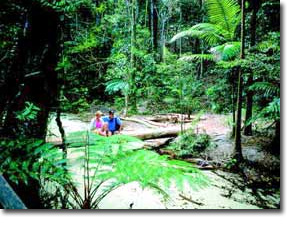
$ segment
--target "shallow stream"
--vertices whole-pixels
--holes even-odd
[[[196,191],[187,186],[179,192],[173,185],[169,193],[170,199],[166,202],[160,195],[149,189],[142,189],[137,182],[129,183],[114,191],[104,198],[99,207],[103,209],[192,209],[248,209],[271,208],[279,208],[280,202],[280,194],[279,190],[267,191],[260,188],[254,190],[244,185],[244,178],[240,175],[219,170],[214,170],[210,171],[202,171],[210,180],[210,186]],[[83,122],[77,115],[63,114],[61,118],[64,129],[66,133],[84,130],[88,129],[88,121],[84,117]],[[210,157],[217,158],[228,157],[232,148],[232,144],[229,140],[226,135],[217,135],[213,138],[216,144],[216,149],[210,153]],[[244,157],[253,162],[259,160],[264,157],[263,152],[256,148],[249,148],[244,149]],[[53,115],[48,126],[48,131],[47,140],[53,140],[60,137],[60,135]],[[71,152],[68,157],[75,157]],[[78,183],[83,181],[77,177]]]

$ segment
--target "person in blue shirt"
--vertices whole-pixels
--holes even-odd
[[[102,118],[104,122],[105,122],[109,125],[107,125],[108,129],[107,130],[108,136],[116,134],[120,134],[122,127],[122,123],[119,117],[115,117],[114,115],[114,111],[109,111],[109,116],[106,116]]]

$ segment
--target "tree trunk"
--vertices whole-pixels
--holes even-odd
[[[236,107],[236,103],[237,101],[235,95],[235,84],[234,80],[233,80],[235,76],[234,75],[233,73],[232,80],[232,124],[233,122],[232,128],[232,132],[231,136],[234,137],[235,137],[235,121]]]
[[[250,46],[253,47],[256,43],[256,30],[257,18],[257,14],[259,7],[259,1],[257,0],[255,0],[252,2],[253,6],[253,10],[250,22]],[[253,91],[252,91],[248,89],[247,91],[246,99],[247,105],[246,109],[245,122],[249,121],[252,117],[253,99]],[[249,124],[245,126],[244,134],[248,136],[251,136],[252,134],[252,123],[249,123]],[[251,73],[248,80],[247,85],[248,88],[253,84],[253,74]]]
[[[165,45],[165,28],[166,18],[162,18],[166,16],[163,15],[162,17],[161,26],[161,35],[160,39],[161,41],[161,59],[163,63],[164,61],[164,59],[165,55],[164,57]]]
[[[56,12],[35,2],[28,1],[25,5],[27,9],[27,30],[23,32],[23,36],[19,38],[19,45],[17,51],[19,51],[17,58],[12,66],[12,70],[14,74],[12,77],[16,77],[15,81],[9,88],[17,91],[16,93],[12,92],[11,100],[7,109],[7,115],[3,129],[3,136],[18,139],[21,135],[24,138],[30,138],[45,139],[47,127],[47,122],[50,109],[55,106],[58,94],[57,83],[57,73],[55,70],[57,64],[59,48],[58,37],[58,31],[59,17]],[[28,208],[42,208],[42,203],[39,195],[40,187],[39,181],[34,179],[29,179],[27,184],[21,182],[17,185],[11,183],[14,189]],[[37,118],[29,121],[25,123],[21,122],[15,118],[15,112],[24,109],[24,104],[26,101],[30,102],[39,107],[41,111],[38,111]],[[36,161],[39,159],[36,157]]]
[[[252,123],[248,123],[248,122],[252,117],[253,99],[253,91],[252,91],[248,89],[247,92],[246,97],[246,101],[247,105],[246,108],[245,123],[246,125],[244,131],[244,135],[251,136],[252,136]],[[253,74],[250,74],[247,83],[247,87],[249,88],[253,83]]]
[[[235,142],[234,151],[235,157],[239,163],[243,160],[242,152],[241,139],[241,123],[242,103],[243,82],[243,76],[242,69],[240,66],[239,71],[238,85],[237,106],[237,111],[235,137]],[[241,3],[241,45],[240,58],[244,60],[245,36],[244,34],[245,30],[245,0],[242,0]]]
[[[132,111],[136,111],[137,106],[136,99],[136,89],[135,84],[136,86],[135,79],[135,67],[136,69],[135,61],[135,57],[134,53],[136,48],[136,14],[137,0],[132,0],[131,5],[131,57],[130,55],[131,72],[129,82],[130,92],[129,101],[130,99],[131,109]]]
[[[172,128],[166,129],[168,128],[162,128],[152,131],[148,131],[132,133],[126,134],[138,138],[144,140],[161,138],[170,137],[175,137],[179,135],[181,133],[181,129],[178,127],[176,128]],[[191,126],[187,126],[183,131],[187,130],[191,128]]]
[[[274,155],[280,156],[280,120],[277,120],[275,123],[275,136],[272,142],[271,148],[271,153],[276,154]]]
[[[158,16],[156,10],[157,0],[151,0],[151,15],[152,19],[151,17],[152,25],[152,38],[153,48],[155,52],[157,52],[158,46],[158,37],[157,39],[158,33]]]
[[[67,159],[67,154],[66,137],[65,132],[62,125],[61,116],[61,110],[59,106],[56,113],[56,121],[59,131],[61,135],[62,141],[62,145],[61,147],[63,151],[63,158],[66,159]]]

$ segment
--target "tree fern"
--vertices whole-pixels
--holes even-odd
[[[279,86],[276,85],[269,82],[257,82],[248,88],[251,90],[256,91],[263,93],[263,96],[266,97],[279,96],[280,94],[280,90]]]
[[[189,29],[181,32],[175,35],[170,41],[170,43],[175,41],[180,38],[188,36],[192,37],[196,37],[204,40],[210,45],[217,44],[215,43],[228,41],[234,39],[235,31],[240,21],[240,11],[239,6],[235,0],[206,0],[206,5],[208,9],[209,23],[201,23],[197,24]]]
[[[229,42],[215,47],[212,47],[210,50],[213,55],[214,55],[216,60],[219,61],[221,60],[226,61],[230,60],[238,56],[240,52],[240,42]]]
[[[110,94],[120,91],[123,93],[124,93],[128,92],[129,88],[129,86],[128,82],[125,81],[120,79],[113,79],[115,80],[108,81],[106,84],[106,89],[105,91]]]
[[[240,8],[236,1],[234,0],[206,0],[206,4],[208,8],[208,12],[209,18],[210,23],[215,24],[223,28],[226,32],[225,34],[224,32],[224,37],[229,40],[233,40],[236,28],[240,21]]]
[[[77,185],[68,185],[65,190],[71,197],[75,203],[70,207],[82,207],[97,208],[101,200],[112,191],[125,184],[136,181],[144,188],[151,188],[162,195],[166,199],[169,195],[169,189],[172,184],[176,184],[180,191],[187,181],[194,189],[208,184],[208,181],[202,173],[190,164],[185,162],[174,160],[170,160],[165,156],[161,156],[154,152],[141,149],[143,142],[136,138],[124,135],[117,135],[109,137],[103,137],[90,133],[84,132],[76,132],[69,135],[68,141],[70,146],[75,147],[68,150],[77,155],[76,159],[76,163],[72,162],[73,172],[77,166],[81,165],[83,169],[84,189],[84,194],[78,191]],[[75,140],[76,136],[79,140]]]
[[[207,43],[211,45],[225,40],[223,36],[223,31],[222,27],[218,26],[214,24],[206,23],[201,23],[195,25],[189,29],[184,31],[180,32],[174,36],[173,37],[170,41],[170,43],[171,43],[181,38],[186,37],[193,37],[206,40]]]
[[[170,44],[178,39],[189,36],[190,37],[195,37],[204,40],[209,46],[213,46],[210,51],[210,52],[214,57],[216,61],[223,60],[232,60],[236,56],[237,56],[240,50],[240,43],[236,42],[233,42],[236,29],[240,21],[240,10],[239,6],[235,0],[206,0],[205,4],[208,10],[209,23],[200,23],[195,25],[189,29],[181,32],[175,35],[170,41]]]
[[[182,55],[180,59],[179,57],[179,60],[188,61],[188,62],[191,61],[201,61],[199,60],[213,61],[214,59],[213,55],[209,54],[192,54],[186,55],[187,54],[183,55]]]

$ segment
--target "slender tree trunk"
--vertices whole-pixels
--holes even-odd
[[[235,71],[231,72],[233,73],[232,76],[232,124],[233,122],[232,129],[232,135],[230,136],[235,137],[235,121],[236,107],[236,103],[237,101],[235,95],[235,84],[234,80],[235,74],[234,75]]]
[[[164,57],[165,45],[165,24],[167,20],[167,18],[165,18],[165,15],[162,15],[161,22],[161,35],[160,39],[161,41],[161,60],[164,61]]]
[[[234,149],[235,157],[239,163],[243,160],[242,152],[241,139],[241,122],[242,106],[242,102],[243,82],[243,78],[242,69],[243,68],[239,67],[238,89],[237,102],[237,115],[236,119],[235,144]],[[245,29],[245,0],[241,0],[241,45],[240,58],[243,59],[245,58],[244,54],[245,42],[245,33],[244,35]]]
[[[18,48],[19,54],[13,66],[13,72],[17,74],[17,79],[11,89],[15,89],[20,91],[18,97],[13,96],[10,106],[7,113],[9,115],[6,119],[4,129],[6,129],[12,138],[18,138],[22,136],[29,139],[34,138],[41,139],[45,139],[47,127],[47,122],[50,109],[56,105],[57,95],[57,73],[55,70],[57,63],[59,50],[58,35],[59,15],[55,12],[48,9],[33,1],[24,6],[28,9],[28,28],[24,34],[20,39]],[[29,177],[27,185],[21,181],[16,185],[12,183],[13,188],[28,208],[42,208],[42,203],[39,195],[40,189],[40,181]],[[27,126],[21,123],[15,118],[14,112],[23,109],[25,100],[31,102],[40,108],[36,119],[29,121]],[[39,71],[31,76],[25,75],[35,71]],[[35,156],[32,160],[37,161],[39,156]],[[15,130],[11,128],[19,128]],[[20,88],[22,85],[24,88]]]
[[[144,27],[147,27],[147,22],[149,18],[147,17],[149,17],[148,8],[148,2],[150,1],[146,0],[145,5],[145,21],[144,19],[145,22]]]
[[[256,31],[257,17],[257,13],[259,8],[259,4],[258,0],[254,0],[252,4],[253,4],[253,10],[250,22],[250,44],[252,48],[255,45],[256,41]],[[245,122],[249,121],[252,117],[253,99],[253,91],[252,91],[248,89],[247,91],[246,99],[247,105],[246,109]],[[245,126],[244,134],[248,136],[251,136],[252,134],[252,123],[249,123],[249,124]],[[247,85],[248,88],[253,84],[253,74],[251,73],[248,80]]]
[[[158,32],[158,16],[156,10],[156,8],[157,0],[151,0],[150,6],[151,24],[151,31],[152,43],[152,47],[155,52],[157,52],[158,46],[158,38],[157,40]]]
[[[200,76],[198,77],[202,78],[204,73],[204,62],[203,58],[201,58],[200,63]],[[200,40],[200,44],[201,45],[200,47],[202,56],[204,53],[204,44],[203,40]],[[204,0],[201,0],[201,7],[203,10],[204,6]],[[202,22],[204,22],[204,14],[202,17]]]
[[[278,156],[280,155],[280,120],[277,120],[275,123],[275,135],[272,145],[272,153]]]
[[[136,14],[137,0],[132,0],[131,5],[131,57],[130,61],[131,67],[130,83],[129,88],[130,86],[130,99],[131,107],[133,111],[136,111],[137,106],[136,100],[135,73],[135,66],[136,68],[135,61],[135,56],[134,54],[136,46]]]
[[[251,136],[252,136],[252,123],[248,123],[248,122],[252,117],[253,99],[253,91],[252,91],[248,89],[247,91],[246,100],[247,105],[246,106],[245,124],[246,124],[244,132],[244,135]],[[249,88],[253,83],[253,74],[250,74],[247,83],[247,87]]]
[[[62,125],[61,116],[61,111],[60,106],[58,106],[56,114],[56,121],[59,131],[61,135],[62,142],[63,158],[66,159],[67,157],[67,152],[66,141],[66,137],[65,132]]]
[[[128,109],[129,97],[128,93],[125,93],[124,96],[124,101],[125,105],[123,114],[126,118],[128,114]]]

